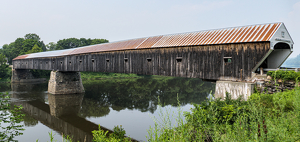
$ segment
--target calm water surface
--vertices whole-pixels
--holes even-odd
[[[85,89],[85,94],[57,95],[52,95],[47,92],[47,83],[35,84],[0,84],[0,92],[9,92],[11,96],[13,105],[21,105],[24,107],[23,112],[26,115],[22,124],[25,125],[25,130],[23,135],[15,138],[22,142],[34,141],[38,140],[42,142],[50,140],[48,132],[53,132],[55,140],[62,141],[62,134],[73,135],[73,140],[77,141],[92,140],[92,130],[98,129],[99,123],[102,129],[107,130],[112,130],[114,126],[121,125],[126,130],[126,135],[140,141],[146,141],[146,137],[148,133],[149,126],[154,126],[153,117],[159,118],[159,112],[167,110],[172,112],[176,112],[178,108],[177,94],[183,111],[189,111],[193,103],[199,104],[204,100],[211,91],[214,92],[215,84],[197,79],[162,77],[157,78],[145,77],[146,78],[123,79],[113,79],[91,80],[82,81]],[[162,109],[158,109],[159,100],[162,105]]]

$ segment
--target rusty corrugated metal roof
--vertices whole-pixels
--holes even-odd
[[[28,54],[24,55],[21,55],[13,59],[14,60],[27,58],[26,57],[30,55]]]
[[[248,42],[252,42],[269,41],[274,34],[282,23],[272,23],[270,24],[266,24],[246,26],[229,28],[201,31],[195,32],[165,35],[150,37],[128,40],[116,42],[94,45],[89,46],[70,49],[45,52],[36,53],[25,55],[19,56],[13,60],[28,58],[48,57],[69,55],[99,52],[111,51],[122,50],[137,49],[148,48],[171,47],[203,45],[218,44],[237,43]]]

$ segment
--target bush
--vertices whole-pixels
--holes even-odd
[[[254,94],[246,101],[239,99],[233,101],[228,93],[224,101],[218,99],[214,101],[208,100],[200,104],[194,104],[194,108],[189,113],[185,113],[186,120],[185,124],[175,128],[165,128],[157,129],[154,138],[149,141],[300,141],[300,90],[298,87],[297,89],[273,94],[257,93]],[[175,140],[174,138],[179,138]]]
[[[280,79],[284,81],[289,81],[289,80],[293,81],[297,81],[298,77],[299,79],[300,73],[300,72],[290,71],[279,70],[275,71],[269,71],[268,70],[267,75],[272,77],[273,80],[278,79]]]
[[[92,131],[93,135],[93,141],[96,142],[131,142],[131,139],[127,137],[125,137],[126,132],[125,131],[122,127],[121,125],[120,127],[118,126],[114,127],[114,132],[110,134],[107,134],[110,132],[108,131],[105,132],[105,131],[101,129],[100,124],[99,126],[99,130],[96,130]]]
[[[11,69],[8,65],[4,64],[0,65],[0,79],[6,79],[11,77]]]

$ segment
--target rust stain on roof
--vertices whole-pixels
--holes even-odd
[[[100,52],[122,50],[140,49],[149,48],[171,47],[188,46],[201,45],[218,44],[235,43],[250,42],[269,41],[274,34],[282,23],[274,23],[270,24],[254,25],[248,26],[228,28],[213,30],[200,31],[196,32],[184,33],[167,35],[163,35],[129,40],[95,45],[64,50],[60,50],[48,52],[43,52],[25,55],[18,56],[13,60],[28,58],[50,57],[57,56],[61,56],[79,54]]]
[[[24,55],[21,55],[13,59],[14,60],[20,59],[24,59],[28,56],[30,55],[28,54]]]

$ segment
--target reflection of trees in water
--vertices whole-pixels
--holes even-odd
[[[23,118],[24,118],[23,122],[24,120],[24,125],[27,127],[32,127],[38,124],[38,120],[34,119],[33,117],[28,114],[24,113],[25,114]]]
[[[213,83],[208,82],[204,82],[200,79],[175,78],[171,77],[163,77],[161,78],[150,78],[128,79],[116,79],[94,80],[84,81],[83,83],[85,90],[85,97],[83,101],[82,106],[81,115],[86,116],[103,116],[109,113],[109,107],[117,111],[125,109],[137,109],[143,112],[149,111],[152,113],[156,110],[158,102],[158,97],[162,105],[168,105],[177,106],[178,103],[177,98],[177,93],[181,105],[183,106],[190,103],[195,103],[197,104],[204,100],[210,92],[210,91],[214,92],[215,86]]]
[[[106,115],[109,114],[110,110],[109,107],[102,104],[99,104],[99,102],[86,98],[84,98],[82,104],[83,108],[82,106],[79,113],[80,115],[80,116],[85,118],[86,117],[96,116],[101,117]]]
[[[9,90],[11,90],[11,86],[10,83],[0,83],[0,92],[5,92]]]
[[[42,102],[46,101],[45,100],[45,92],[47,89],[47,83],[40,83],[36,84],[26,83],[11,83],[13,84],[9,84],[9,89],[5,90],[6,91],[12,89],[13,93],[11,94],[11,98],[15,99],[26,100],[38,100]],[[38,121],[28,114],[26,113],[22,113],[25,115],[24,118],[24,125],[28,127],[33,127],[38,124]]]
[[[157,109],[158,97],[162,106],[167,105],[177,106],[178,103],[177,98],[177,93],[181,105],[183,106],[190,103],[194,103],[198,104],[205,99],[210,91],[214,92],[215,86],[213,83],[208,82],[204,82],[200,79],[175,78],[171,77],[152,78],[146,77],[148,78],[128,79],[116,79],[94,80],[82,81],[86,92],[85,93],[79,115],[83,117],[91,117],[95,116],[100,117],[109,114],[110,108],[117,111],[125,109],[136,109],[142,112],[146,112],[148,111],[152,113]],[[45,90],[47,90],[47,82],[42,84],[36,84],[16,85],[11,87],[16,89],[12,95],[15,98],[34,100],[39,100],[44,103],[45,99]],[[23,121],[32,127],[36,122],[32,121],[32,118],[27,118]]]

